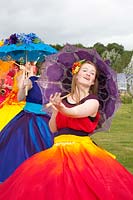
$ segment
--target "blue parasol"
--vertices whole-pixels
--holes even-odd
[[[4,40],[3,46],[0,47],[0,59],[3,60],[7,61],[11,60],[15,60],[20,62],[35,61],[37,60],[41,62],[42,61],[45,59],[45,56],[53,54],[57,52],[57,50],[53,48],[53,47],[49,45],[44,43],[37,35],[33,33],[28,34],[20,33],[22,34],[18,34],[14,33],[16,34],[12,34],[9,38]]]

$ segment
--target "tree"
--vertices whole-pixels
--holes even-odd
[[[110,61],[112,68],[113,68],[117,71],[118,71],[117,66],[116,62],[117,63],[121,61],[121,55],[114,49],[109,50],[111,51],[107,50],[102,53],[102,58],[105,60],[110,60]]]
[[[51,45],[52,47],[59,51],[60,50],[64,47],[59,44],[55,44],[57,45]]]
[[[98,43],[94,44],[93,48],[95,48],[97,52],[98,52],[101,56],[103,52],[106,51],[106,47],[102,44],[101,43]]]
[[[131,58],[131,59],[127,67],[123,69],[123,72],[127,74],[133,74],[133,54]]]
[[[119,53],[121,55],[124,51],[124,47],[123,46],[116,43],[109,43],[107,46],[107,50],[110,51],[113,49],[115,49],[115,52]]]
[[[110,43],[107,45],[107,49],[103,52],[101,56],[104,58],[102,59],[109,59],[112,67],[115,71],[120,72],[122,72],[123,67],[126,67],[122,64],[124,52],[124,48],[123,46],[116,43]]]
[[[79,48],[88,48],[84,46],[83,45],[79,43],[77,44],[73,45]]]

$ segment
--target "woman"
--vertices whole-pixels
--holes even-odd
[[[26,104],[24,108],[3,128],[0,134],[0,180],[1,182],[8,178],[21,163],[28,158],[34,154],[38,152],[48,148],[52,146],[53,142],[53,138],[48,126],[49,117],[46,112],[42,108],[42,97],[40,89],[36,81],[39,78],[35,76],[36,72],[36,69],[34,70],[31,68],[31,73],[24,80],[24,75],[28,71],[24,71],[24,74],[22,75],[19,76],[19,83],[18,100],[21,101],[26,98]],[[29,62],[28,66],[29,65],[31,67]]]
[[[3,100],[0,104],[0,116],[3,116],[1,117],[0,118],[0,131],[7,125],[10,120],[22,110],[25,104],[25,100],[20,102],[18,102],[17,97],[18,90],[17,77],[19,77],[22,72],[21,70],[16,67],[16,64],[13,64],[11,63],[13,67],[15,73],[14,73],[15,75],[13,77],[13,82],[12,89],[11,89],[9,94],[7,95],[6,96],[5,89],[2,91],[4,91],[4,95],[2,95],[7,97],[4,97],[4,102]],[[6,86],[4,82],[4,87],[7,87],[7,84]]]
[[[73,75],[72,89],[70,94],[65,98],[61,97],[59,92],[50,96],[50,102],[53,108],[52,116],[49,122],[50,128],[52,132],[56,132],[58,129],[58,136],[55,137],[55,143],[52,148],[41,152],[35,155],[22,164],[11,177],[0,186],[0,200],[21,200],[28,199],[33,200],[37,199],[42,200],[52,200],[56,199],[61,200],[104,200],[122,200],[126,199],[130,200],[133,199],[133,176],[119,163],[115,160],[114,156],[103,149],[94,144],[88,136],[90,134],[94,131],[97,126],[99,118],[99,102],[96,94],[97,90],[97,79],[98,73],[95,65],[90,62],[78,62],[78,65],[73,65],[72,71]]]

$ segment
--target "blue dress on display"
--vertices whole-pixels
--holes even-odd
[[[48,114],[46,113],[42,107],[42,95],[39,87],[36,81],[39,78],[34,76],[29,78],[31,79],[33,85],[32,89],[28,92],[28,96],[26,98],[26,104],[23,110],[18,113],[3,129],[0,133],[0,180],[1,182],[8,178],[21,163],[28,158],[34,154],[41,151],[51,147],[53,144],[53,137],[48,126],[48,122],[50,118]]]

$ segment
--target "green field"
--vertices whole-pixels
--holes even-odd
[[[115,115],[115,116],[112,122],[112,125],[109,131],[107,132],[100,132],[93,135],[92,138],[96,143],[110,152],[114,154],[119,162],[123,165],[132,173],[133,173],[133,104],[122,104],[121,106]]]

